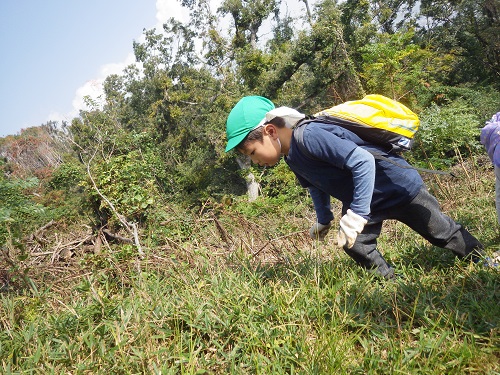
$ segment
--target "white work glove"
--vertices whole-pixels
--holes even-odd
[[[317,222],[313,224],[309,231],[309,234],[312,239],[316,239],[322,241],[323,241],[329,230],[331,226],[331,223],[326,224],[322,224]]]
[[[367,222],[368,221],[361,216],[355,213],[350,209],[348,209],[346,214],[341,218],[340,223],[340,228],[338,234],[338,246],[342,247],[347,246],[347,248],[351,248],[353,246],[356,239],[358,235],[363,229]]]

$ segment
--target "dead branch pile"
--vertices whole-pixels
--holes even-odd
[[[125,275],[130,267],[130,262],[117,260],[114,255],[120,251],[125,243],[134,246],[135,241],[126,230],[122,229],[123,233],[115,233],[107,228],[92,228],[87,225],[66,224],[61,222],[50,221],[24,239],[24,252],[12,247],[3,249],[0,259],[0,288],[9,286],[13,289],[22,289],[32,282],[37,286],[50,284],[51,288],[66,289],[68,280],[76,280],[99,270],[116,275]],[[163,245],[145,249],[143,255],[136,253],[134,262],[139,269],[143,267],[165,269],[172,267],[173,262],[184,262],[196,268],[200,254],[215,265],[220,264],[231,265],[227,262],[228,256],[236,254],[239,259],[244,258],[256,264],[269,264],[287,261],[293,253],[316,250],[305,229],[277,235],[267,224],[251,221],[232,211],[214,211],[206,208],[193,222],[192,232],[197,234],[190,239],[170,237],[165,237]],[[96,259],[107,260],[96,266]],[[301,227],[305,224],[303,218],[299,218]],[[19,275],[25,275],[30,279],[24,279]]]

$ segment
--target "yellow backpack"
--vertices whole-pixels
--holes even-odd
[[[366,141],[380,145],[390,147],[390,150],[398,152],[411,149],[413,138],[419,126],[419,120],[417,115],[404,105],[396,101],[381,95],[375,94],[365,96],[362,100],[349,101],[324,110],[319,112],[314,115],[314,121],[318,121],[332,123],[346,128],[352,131]]]
[[[310,158],[315,159],[309,152],[304,144],[303,133],[306,124],[313,122],[322,122],[340,126],[349,130],[356,134],[362,139],[368,142],[385,147],[387,153],[410,150],[413,143],[413,138],[419,126],[418,116],[401,103],[381,95],[373,94],[365,96],[362,100],[349,101],[319,112],[300,121],[295,125],[293,135],[301,152]],[[386,161],[404,169],[413,169],[423,172],[454,176],[450,172],[425,169],[399,163],[373,150],[367,150],[377,159]]]

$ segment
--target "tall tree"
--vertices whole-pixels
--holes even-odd
[[[229,14],[232,16],[235,29],[233,44],[234,48],[241,48],[248,44],[253,48],[257,48],[258,32],[264,20],[274,13],[279,6],[281,0],[224,0],[218,11],[223,15]]]
[[[269,67],[260,77],[260,91],[272,98],[284,95],[296,106],[315,107],[314,101],[331,103],[335,101],[340,101],[358,97],[363,94],[363,89],[356,72],[355,67],[344,42],[339,8],[334,1],[326,0],[319,4],[317,8],[317,19],[309,31],[300,32],[286,47],[279,51],[274,52],[270,59]],[[327,98],[322,98],[325,94]]]
[[[496,84],[498,88],[500,84],[500,3],[496,0],[462,0],[458,1],[452,0],[422,0],[420,8],[420,23],[423,40],[429,48],[438,52],[446,51],[453,54],[455,58],[445,83],[451,85],[467,82],[472,83],[480,83],[490,82]]]
[[[399,32],[391,34],[379,34],[376,41],[368,45],[361,49],[363,58],[363,69],[360,74],[369,92],[380,93],[398,100],[402,100],[406,102],[412,102],[424,83],[430,81],[429,77],[431,69],[428,62],[433,61],[431,53],[412,42],[414,31],[409,31],[405,33]]]

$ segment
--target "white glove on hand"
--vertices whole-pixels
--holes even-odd
[[[348,209],[346,214],[341,218],[340,223],[340,228],[338,234],[338,246],[342,247],[347,246],[347,248],[351,248],[353,246],[358,234],[362,231],[364,227],[367,222],[363,217],[355,213],[350,209]]]
[[[310,228],[309,233],[311,238],[323,241],[331,226],[331,223],[326,224],[322,224],[317,222]]]

